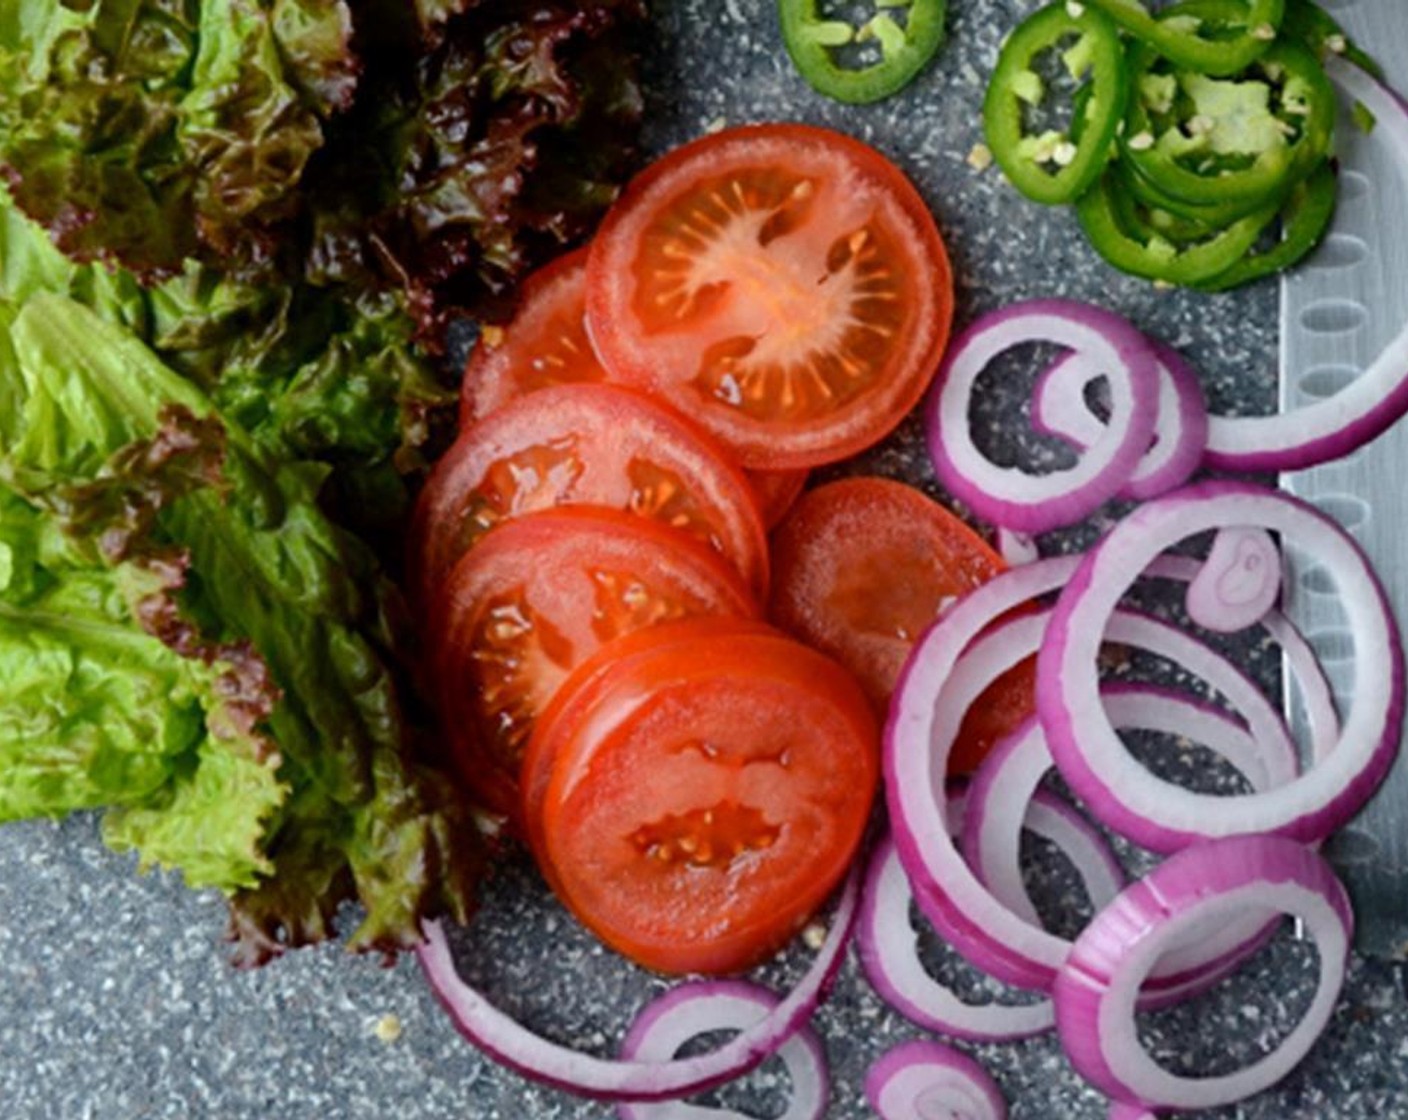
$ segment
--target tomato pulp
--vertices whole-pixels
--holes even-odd
[[[579,384],[552,387],[511,401],[463,433],[437,465],[421,495],[412,525],[409,558],[412,591],[423,611],[460,556],[495,525],[511,517],[561,505],[602,505],[657,519],[704,542],[734,565],[757,596],[765,596],[768,579],[767,540],[750,484],[711,440],[669,409],[632,390],[609,385]]]
[[[492,531],[457,563],[433,611],[434,674],[443,721],[457,763],[472,794],[488,809],[516,818],[519,805],[518,770],[533,724],[571,671],[609,641],[649,626],[698,615],[754,617],[758,610],[738,575],[710,549],[675,529],[621,511],[591,507],[564,507],[509,521]]]
[[[738,971],[761,961],[793,937],[841,878],[859,846],[878,779],[878,725],[863,693],[848,672],[821,654],[757,624],[702,619],[637,633],[607,648],[574,675],[537,727],[525,768],[525,815],[544,871],[570,909],[608,944],[645,966],[669,973]]]
[[[965,523],[913,487],[883,478],[859,477],[829,483],[805,494],[773,536],[773,589],[768,612],[773,623],[838,660],[856,675],[879,712],[884,713],[910,649],[947,605],[1005,569],[1003,559]],[[969,709],[950,764],[954,772],[970,771],[994,744],[1034,710],[1034,663],[1024,662],[998,679]]]
[[[630,184],[597,233],[588,261],[587,316],[592,340],[613,378],[651,389],[712,432],[750,469],[797,469],[842,459],[882,439],[920,399],[946,347],[952,314],[952,278],[944,243],[924,202],[899,170],[875,150],[835,132],[799,125],[769,124],[732,129],[685,145],[655,163]]]

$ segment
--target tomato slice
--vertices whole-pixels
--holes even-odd
[[[516,315],[505,327],[484,326],[467,362],[461,387],[460,426],[467,427],[518,396],[541,389],[567,383],[604,381],[608,377],[586,332],[585,315],[586,248],[564,255],[533,273],[522,285]]]
[[[609,380],[588,334],[585,319],[587,249],[582,248],[557,259],[531,275],[522,286],[518,312],[505,327],[484,327],[465,367],[461,390],[459,424],[466,428],[517,397],[555,385]],[[753,486],[765,525],[769,530],[781,520],[804,487],[809,472],[805,470],[745,472]]]
[[[784,945],[823,902],[853,858],[865,828],[878,778],[878,726],[862,691],[846,671],[825,656],[758,626],[698,620],[641,632],[603,651],[563,688],[573,694],[544,714],[531,751],[551,758],[550,775],[540,800],[540,842],[555,886],[567,906],[604,941],[639,963],[662,972],[732,972],[754,965]]]
[[[1006,568],[1000,556],[967,525],[913,487],[882,478],[860,477],[831,482],[805,494],[773,536],[774,579],[768,617],[778,626],[837,659],[854,673],[879,711],[884,712],[911,647],[945,606]],[[1019,666],[995,682],[969,713],[951,764],[956,771],[969,769],[1003,735],[1034,710],[1032,667]]]
[[[676,529],[614,509],[566,506],[506,522],[493,530],[457,563],[435,607],[434,672],[446,733],[470,791],[488,809],[512,817],[519,810],[518,772],[533,724],[569,673],[607,642],[645,627],[702,614],[754,618],[758,610],[740,578],[715,552]]]
[[[765,471],[748,471],[747,475],[755,493],[761,516],[766,527],[771,530],[781,523],[801,495],[810,476],[810,470],[793,470]]]
[[[690,143],[659,160],[632,182],[601,225],[588,261],[587,317],[591,336],[613,378],[651,388],[729,445],[746,468],[775,469],[808,467],[844,458],[884,438],[917,402],[934,374],[948,339],[953,303],[951,270],[942,238],[921,197],[899,170],[878,152],[836,132],[801,125],[771,124],[734,128]]]
[[[409,568],[412,593],[423,610],[460,556],[494,525],[507,518],[560,505],[595,505],[621,509],[660,520],[706,543],[732,563],[759,599],[765,597],[768,580],[767,541],[749,484],[712,441],[671,410],[634,391],[610,385],[579,384],[551,387],[514,400],[464,432],[435,468],[420,497],[411,529]]]

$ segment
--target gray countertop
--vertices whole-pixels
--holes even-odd
[[[172,876],[136,877],[133,862],[103,849],[93,817],[81,815],[60,824],[28,822],[0,827],[0,1120],[276,1120],[307,1116],[388,1120],[608,1117],[611,1109],[534,1087],[491,1064],[458,1037],[409,958],[388,969],[331,945],[296,953],[256,973],[234,972],[223,944],[224,904],[214,894],[189,892]],[[1111,306],[1182,350],[1202,372],[1210,402],[1217,411],[1269,412],[1276,401],[1276,289],[1274,283],[1216,298],[1162,290],[1113,274],[1083,245],[1071,213],[1032,207],[1004,186],[997,171],[974,172],[966,158],[979,138],[982,89],[1001,37],[1033,4],[952,0],[949,42],[930,71],[901,96],[876,108],[827,104],[800,82],[781,48],[771,0],[658,0],[649,60],[649,146],[654,152],[719,125],[786,117],[840,128],[880,147],[914,177],[946,233],[958,276],[960,320],[1024,297],[1063,295]],[[507,1007],[560,1040],[608,1054],[636,1008],[663,985],[599,948],[546,898],[534,874],[509,865],[490,883],[482,916],[458,941],[465,972]],[[1304,1065],[1277,1091],[1212,1115],[1261,1120],[1378,1120],[1408,1116],[1408,997],[1404,965],[1356,960],[1330,1031]],[[1246,1060],[1293,1022],[1314,979],[1314,953],[1284,936],[1238,981],[1190,1010],[1145,1022],[1146,1037],[1166,1062],[1192,1070]],[[859,1090],[865,1067],[888,1046],[920,1033],[881,1005],[849,961],[838,991],[816,1020],[833,1065],[832,1120],[870,1116]],[[1097,1120],[1104,1105],[1067,1067],[1053,1039],[976,1048],[1005,1091],[1014,1120]],[[934,489],[913,421],[853,468],[897,475]],[[761,1116],[777,1115],[776,1073],[769,1064],[742,1090],[723,1090],[715,1099],[754,1102]],[[1022,387],[992,385],[991,414],[1012,413]],[[771,970],[779,982],[798,966],[793,960]]]

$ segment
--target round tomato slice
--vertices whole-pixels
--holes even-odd
[[[593,507],[563,507],[506,522],[493,530],[458,562],[434,607],[434,676],[447,735],[470,792],[488,809],[514,818],[519,808],[518,771],[534,723],[569,673],[606,643],[645,627],[704,614],[754,618],[758,610],[738,575],[711,549],[673,528],[620,511]]]
[[[659,160],[631,182],[599,228],[588,262],[587,316],[591,337],[613,378],[651,388],[724,441],[747,468],[792,469],[840,460],[882,439],[917,402],[935,373],[948,339],[953,301],[951,272],[943,240],[921,197],[900,171],[877,151],[838,133],[797,124],[737,127],[693,142]]]
[[[570,383],[605,381],[607,376],[587,334],[584,320],[587,249],[580,249],[559,258],[533,273],[522,285],[517,312],[505,327],[484,326],[467,362],[461,387],[460,426],[469,426],[516,397],[551,386]]]
[[[805,493],[773,536],[774,579],[768,615],[778,626],[837,659],[857,676],[878,710],[883,713],[911,647],[945,606],[1006,568],[1002,558],[966,524],[911,486],[880,478],[862,477],[833,482]],[[1034,710],[1032,667],[1018,666],[996,682],[972,709],[956,749],[954,770],[968,769],[1004,734]]]
[[[829,659],[774,632],[709,620],[644,631],[597,655],[610,663],[598,671],[584,665],[585,701],[557,704],[541,723],[532,749],[551,752],[551,774],[541,801],[541,842],[552,880],[566,905],[604,941],[639,963],[662,972],[732,972],[754,965],[787,943],[825,899],[853,860],[868,818],[879,772],[877,723],[861,690],[847,672]]]
[[[606,385],[578,384],[553,387],[513,400],[464,432],[437,465],[419,499],[411,529],[409,571],[413,595],[424,610],[460,556],[496,524],[507,518],[561,505],[596,505],[620,509],[659,520],[700,540],[728,559],[759,598],[765,597],[768,580],[767,540],[749,483],[712,442],[675,412],[630,389]]]

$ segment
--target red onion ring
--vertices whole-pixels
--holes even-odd
[[[1323,758],[1339,742],[1340,726],[1332,688],[1317,655],[1296,626],[1282,612],[1271,610],[1259,620],[1260,624],[1279,646],[1294,681],[1299,687],[1309,726],[1311,756],[1315,759]],[[1191,557],[1163,554],[1150,564],[1141,576],[1170,579],[1183,583],[1191,583],[1201,570],[1203,562]]]
[[[1218,531],[1205,562],[1188,587],[1185,603],[1189,616],[1198,625],[1215,632],[1234,633],[1255,624],[1271,610],[1280,594],[1282,565],[1280,552],[1270,535],[1263,530],[1244,527],[1232,527]]]
[[[916,929],[911,925],[910,904],[913,894],[891,839],[887,839],[872,853],[856,940],[858,958],[870,984],[886,1003],[916,1025],[939,1033],[976,1042],[1009,1041],[1044,1034],[1054,1028],[1054,1010],[1049,998],[1027,1004],[966,1004],[928,972],[919,960]]]
[[[1246,483],[1221,481],[1200,484],[1147,504],[1118,524],[1085,558],[1060,597],[1038,664],[1037,705],[1053,756],[1064,777],[1102,822],[1153,851],[1173,852],[1197,839],[1255,832],[1277,833],[1307,842],[1321,841],[1362,806],[1384,778],[1397,752],[1404,701],[1404,665],[1400,635],[1380,583],[1356,542],[1329,518],[1289,495]],[[1360,656],[1355,658],[1355,703],[1335,745],[1320,757],[1315,767],[1283,787],[1232,797],[1212,797],[1181,789],[1154,776],[1128,754],[1105,715],[1099,694],[1098,656],[1103,628],[1125,592],[1160,551],[1197,532],[1250,524],[1281,533],[1334,574]]]
[[[1126,891],[1091,924],[1078,940],[1058,979],[1054,994],[1059,1035],[1070,1061],[1083,1077],[1109,1096],[1153,1109],[1212,1109],[1250,1096],[1278,1082],[1304,1057],[1331,1017],[1348,967],[1353,918],[1347,894],[1322,856],[1294,841],[1272,836],[1238,836],[1197,845],[1178,853]],[[1253,1065],[1234,1074],[1205,1078],[1181,1078],[1160,1067],[1140,1044],[1132,1022],[1141,985],[1166,949],[1185,940],[1193,929],[1247,909],[1278,909],[1301,919],[1316,940],[1320,958],[1320,981],[1308,1012],[1277,1049]]]
[[[1020,839],[1023,828],[1031,826],[1021,817],[1024,806],[1040,793],[1040,782],[1055,765],[1034,716],[1006,738],[985,759],[970,788],[962,838],[962,851],[980,879],[1006,907],[1032,921],[1039,920],[1028,896],[1021,872]],[[1239,720],[1189,696],[1148,685],[1104,685],[1101,691],[1112,725],[1121,730],[1135,729],[1181,735],[1216,752],[1243,773],[1256,789],[1286,782],[1299,773],[1299,761],[1289,740],[1278,738],[1260,744]],[[1116,861],[1113,892],[1090,898],[1096,910],[1102,909],[1124,885],[1124,874]]]
[[[1209,419],[1200,379],[1183,358],[1168,345],[1152,338],[1148,339],[1156,357],[1159,380],[1158,410],[1153,442],[1117,495],[1135,501],[1146,500],[1184,484],[1201,465],[1208,436]],[[1034,389],[1031,411],[1033,428],[1065,440],[1083,452],[1104,434],[1106,423],[1087,407],[1084,396],[1087,385],[1105,374],[1084,352],[1072,352],[1057,360],[1040,375]]]
[[[1205,461],[1216,469],[1250,472],[1292,471],[1316,465],[1344,456],[1375,438],[1408,412],[1408,324],[1406,320],[1399,332],[1361,374],[1333,396],[1287,413],[1252,417],[1211,417]],[[1398,192],[1408,189],[1408,105],[1364,71],[1332,53],[1323,60],[1326,72],[1350,99],[1364,105],[1375,121],[1374,131],[1398,158],[1402,174]]]
[[[857,955],[868,980],[883,999],[912,1022],[927,1029],[972,1041],[1008,1041],[1048,1032],[1055,1023],[1050,1000],[1027,1004],[966,1004],[927,972],[918,956],[918,935],[911,922],[910,906],[913,895],[892,841],[887,838],[872,852],[856,932]],[[1028,802],[1025,825],[1051,841],[1071,860],[1097,907],[1113,899],[1124,886],[1124,875],[1102,835],[1068,804],[1043,790]],[[948,818],[955,831],[961,833],[966,783],[950,783],[947,805]]]
[[[970,791],[963,834],[963,852],[981,880],[1012,910],[1037,920],[1027,896],[1020,869],[1020,834],[1024,823],[1011,812],[1038,791],[1040,780],[1055,766],[1038,721],[1034,717],[997,746],[979,769]],[[1292,780],[1299,772],[1299,760],[1289,736],[1257,740],[1240,721],[1189,696],[1148,685],[1106,684],[1101,690],[1112,724],[1121,730],[1138,729],[1183,735],[1223,756],[1258,788],[1268,788]],[[1279,924],[1279,915],[1250,910],[1231,921],[1220,923],[1184,948],[1167,954],[1140,1000],[1141,1009],[1154,1010],[1180,1002],[1211,988],[1268,942]],[[1097,911],[1109,900],[1090,896]]]
[[[432,990],[462,1035],[501,1064],[535,1080],[582,1095],[604,1100],[644,1102],[680,1098],[731,1081],[755,1067],[803,1027],[828,993],[842,964],[859,903],[861,865],[858,860],[848,875],[832,915],[826,938],[800,982],[764,1017],[715,1050],[703,1054],[661,1062],[607,1059],[583,1053],[541,1037],[496,1007],[458,975],[443,927],[437,922],[423,923],[425,942],[415,950]]]
[[[1110,621],[1106,637],[1175,660],[1218,689],[1250,720],[1251,735],[1269,772],[1268,779],[1283,784],[1299,773],[1294,742],[1278,711],[1240,670],[1224,657],[1165,623],[1133,612],[1117,611]],[[1151,980],[1147,1003],[1155,1007],[1214,982],[1257,948],[1273,932],[1264,915],[1248,914],[1245,920],[1225,924],[1210,932],[1188,956],[1170,955]],[[939,703],[956,703],[962,711],[970,694],[976,695],[1015,661],[1038,651],[1049,612],[999,624],[966,649]],[[1010,921],[988,913],[984,930],[994,939],[1005,939],[1015,933]],[[986,967],[991,946],[980,939],[971,946],[980,956],[976,963]],[[1051,758],[1039,729],[1036,734],[1042,760]],[[1185,714],[1181,720],[1185,731],[1191,729],[1193,717]],[[1045,963],[1059,962],[1052,945],[1041,946],[1054,952]],[[967,813],[983,812],[981,803],[975,803]],[[1221,739],[1222,731],[1214,725],[1211,734]],[[1070,946],[1064,940],[1055,939],[1064,951]],[[1049,762],[1034,777],[1038,782]],[[970,852],[968,863],[977,868]]]
[[[623,1041],[621,1057],[625,1059],[657,1063],[670,1062],[683,1045],[702,1034],[722,1030],[743,1030],[755,1025],[778,1006],[778,996],[763,987],[740,981],[711,981],[682,984],[646,1007],[630,1027]],[[820,1039],[810,1026],[805,1026],[782,1044],[775,1054],[785,1063],[793,1088],[787,1108],[777,1120],[823,1120],[829,1097],[828,1066]],[[622,1120],[753,1120],[734,1110],[673,1101],[664,1103],[622,1102],[615,1107]]]
[[[865,1094],[873,1109],[884,1120],[1004,1120],[1007,1114],[1006,1104],[997,1086],[987,1071],[972,1058],[944,1044],[927,1040],[917,1040],[896,1046],[881,1057],[870,1069],[865,1080]]]
[[[927,406],[927,440],[934,467],[943,485],[980,515],[996,525],[1035,534],[1079,522],[1118,492],[1150,445],[1158,413],[1158,373],[1154,354],[1144,336],[1125,319],[1098,308],[1066,300],[1038,300],[1017,304],[980,318],[952,345],[940,369]],[[1024,342],[1052,341],[1080,354],[1110,382],[1111,420],[1075,467],[1041,476],[995,465],[977,450],[970,433],[969,408],[978,376],[994,357]]]
[[[995,678],[1041,647],[1049,612],[1020,615],[990,630],[952,659],[949,647],[950,625],[966,629],[977,621],[964,610],[978,595],[986,602],[1005,604],[1004,589],[1036,585],[1040,595],[1043,582],[1070,570],[1064,558],[1010,570],[966,596],[935,624],[911,655],[892,704],[885,759],[888,802],[896,844],[922,910],[940,932],[970,961],[1004,982],[1047,991],[1070,947],[1068,942],[1012,913],[986,889],[946,836],[937,835],[945,816],[933,793],[933,783],[948,754],[964,713]],[[1213,683],[1250,722],[1254,735],[1263,740],[1283,739],[1292,753],[1290,735],[1274,706],[1229,661],[1177,629],[1153,619],[1121,611],[1110,621],[1108,639],[1135,645],[1189,666]],[[1230,941],[1209,940],[1208,960],[1216,960],[1256,931],[1224,930]],[[1162,977],[1158,978],[1179,987],[1187,976]],[[941,679],[931,666],[951,666]]]

